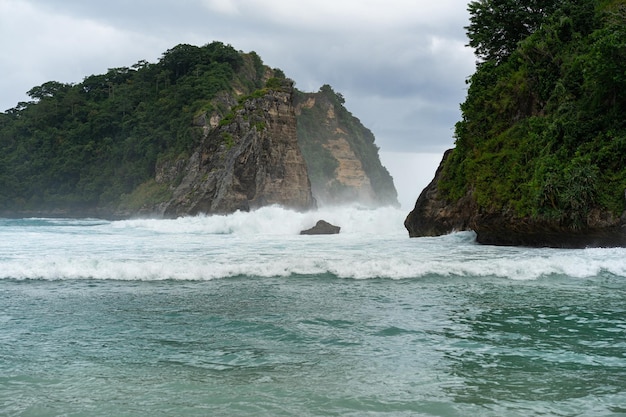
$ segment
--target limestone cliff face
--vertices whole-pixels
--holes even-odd
[[[229,116],[220,120],[218,114],[204,115],[196,121],[204,131],[202,143],[189,158],[163,162],[157,166],[156,182],[170,185],[173,198],[155,208],[157,212],[167,217],[203,213],[229,213],[238,210],[249,210],[276,203],[288,208],[303,210],[315,207],[305,162],[297,141],[295,112],[292,103],[293,90],[290,84],[287,88],[268,90],[261,96],[246,99],[241,105],[235,106]]]
[[[318,202],[323,204],[358,203],[370,206],[397,204],[397,194],[390,175],[380,162],[372,134],[337,101],[335,92],[295,93],[290,81],[284,80],[282,88],[260,90],[241,102],[237,101],[237,94],[220,94],[213,108],[231,108],[230,112],[216,111],[200,114],[194,121],[196,128],[202,131],[202,144],[188,157],[162,160],[156,167],[155,183],[167,186],[171,193],[170,199],[144,211],[168,217],[206,213],[228,213],[240,210],[250,210],[273,204],[299,210],[315,208]],[[308,123],[308,129],[301,128]]]
[[[452,151],[447,150],[432,182],[424,189],[418,198],[414,208],[405,219],[405,226],[411,237],[436,236],[458,231],[471,230],[475,232],[477,242],[485,244],[542,247],[577,248],[626,246],[626,211],[620,218],[608,212],[595,209],[590,211],[583,226],[575,228],[553,220],[529,217],[520,217],[508,212],[490,212],[480,208],[476,203],[471,190],[458,201],[449,201],[442,197],[437,187],[442,175],[442,167]]]
[[[377,196],[371,184],[370,178],[365,172],[362,163],[352,149],[348,141],[346,132],[339,128],[335,131],[336,136],[328,141],[324,146],[333,156],[338,161],[338,166],[335,171],[336,176],[334,181],[344,187],[344,193],[351,195],[357,201],[373,204],[376,200]],[[328,194],[326,198],[332,198],[332,194],[329,190],[321,189],[320,195]],[[344,194],[344,198],[348,196]],[[331,191],[333,182],[331,185]]]
[[[343,105],[343,98],[328,86],[323,86],[318,93],[299,93],[296,102],[296,112],[298,116],[298,136],[309,170],[314,195],[320,204],[339,204],[349,202],[355,202],[369,206],[398,205],[396,190],[391,177],[380,161],[372,133],[361,124],[359,120],[350,114]]]

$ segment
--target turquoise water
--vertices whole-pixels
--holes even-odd
[[[392,210],[371,211],[348,209],[311,214],[294,213],[274,208],[255,213],[170,220],[139,220],[120,222],[36,219],[0,220],[0,416],[557,416],[626,416],[626,249],[561,250],[487,247],[473,244],[471,233],[436,238],[408,239],[401,227],[403,213]],[[320,216],[343,227],[340,236],[298,236],[297,232]]]

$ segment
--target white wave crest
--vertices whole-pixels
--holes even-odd
[[[113,228],[130,228],[143,229],[161,233],[193,233],[251,235],[257,234],[268,235],[293,235],[311,227],[319,220],[325,220],[330,223],[341,227],[341,233],[390,234],[406,234],[403,224],[406,213],[399,209],[388,207],[373,209],[362,208],[357,206],[337,207],[328,207],[313,211],[301,212],[286,209],[279,206],[269,206],[250,212],[244,212],[238,211],[232,214],[224,215],[203,215],[183,217],[169,220],[153,219],[138,219],[113,222]]]
[[[1,277],[15,279],[44,279],[49,280],[68,279],[163,280],[207,280],[240,276],[259,277],[286,277],[300,275],[333,275],[340,278],[363,279],[385,278],[390,279],[407,279],[429,277],[499,277],[517,280],[531,280],[554,275],[575,278],[597,277],[604,273],[626,278],[626,265],[613,261],[613,266],[602,262],[588,263],[582,261],[568,265],[551,259],[511,261],[486,260],[471,262],[461,260],[447,261],[441,259],[411,260],[383,256],[366,259],[334,259],[329,256],[315,256],[298,258],[257,256],[242,260],[230,258],[219,261],[214,259],[192,261],[170,259],[137,260],[100,260],[85,258],[62,258],[32,261],[28,263],[10,262],[0,262],[2,269]]]
[[[484,246],[474,243],[474,233],[464,232],[441,237],[410,239],[403,227],[405,212],[392,208],[369,210],[356,207],[332,208],[303,213],[275,207],[268,207],[251,213],[236,213],[225,216],[197,216],[168,220],[140,219],[112,222],[90,221],[84,223],[67,220],[7,223],[0,230],[0,279],[25,279],[206,280],[239,276],[258,277],[284,277],[304,275],[330,275],[342,278],[361,279],[381,278],[394,279],[464,277],[498,277],[517,280],[539,279],[555,275],[576,278],[598,277],[605,273],[626,278],[626,249],[555,250]],[[342,227],[339,235],[301,236],[299,232],[314,225],[320,218]]]

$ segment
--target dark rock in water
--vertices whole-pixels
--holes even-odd
[[[331,224],[323,220],[319,220],[314,227],[300,232],[301,235],[312,235],[333,234],[338,234],[340,231],[340,227]]]

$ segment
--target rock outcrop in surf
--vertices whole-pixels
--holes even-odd
[[[320,235],[339,234],[341,227],[333,225],[324,220],[319,220],[316,225],[309,229],[303,230],[299,233],[302,235]]]

